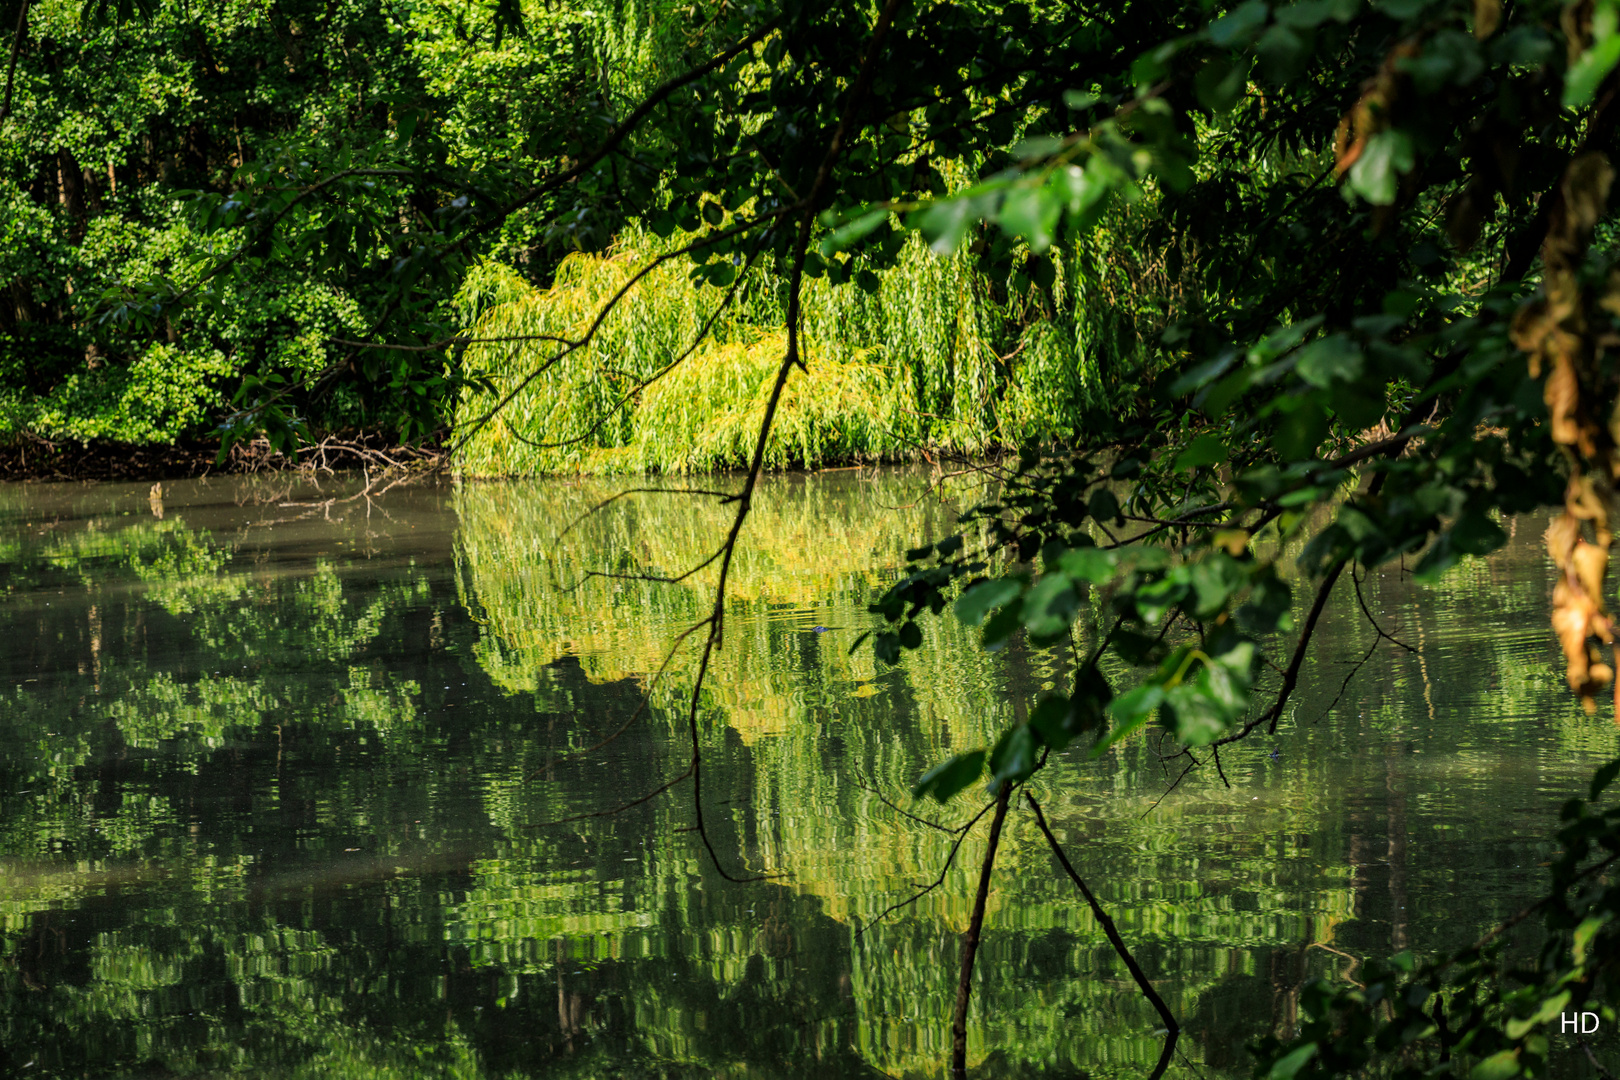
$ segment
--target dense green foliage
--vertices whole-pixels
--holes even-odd
[[[565,133],[590,123],[605,93],[633,93],[656,65],[657,41],[640,9],[625,10],[625,34],[608,12],[540,9],[514,29],[507,9],[396,2],[228,4],[193,11],[182,5],[153,5],[150,16],[118,23],[66,2],[27,5],[0,162],[5,228],[0,247],[0,433],[132,442],[171,441],[215,428],[234,395],[243,406],[281,385],[300,385],[290,405],[320,426],[432,431],[458,380],[441,365],[409,369],[414,392],[403,398],[393,365],[368,359],[339,386],[328,377],[350,358],[334,343],[385,327],[443,336],[453,329],[450,304],[465,259],[421,256],[423,239],[457,227],[456,192],[475,182],[479,195],[504,189],[505,180],[560,160]],[[580,239],[549,228],[554,199],[505,218],[484,249],[539,271]],[[264,189],[319,180],[321,192],[293,207],[249,200]],[[284,232],[237,250],[233,225],[271,217]],[[233,260],[234,274],[208,276],[222,258]]]
[[[1088,417],[1131,394],[1132,356],[1113,353],[1137,344],[1134,322],[1119,335],[1094,315],[1100,268],[1087,268],[1082,252],[1056,265],[1050,289],[1012,297],[962,255],[940,259],[914,240],[894,263],[874,273],[879,285],[871,291],[818,279],[805,288],[803,326],[810,360],[804,375],[788,386],[765,453],[768,467],[823,465],[863,459],[905,459],[930,451],[976,454],[1034,439],[1073,438]],[[737,294],[687,281],[687,265],[669,262],[642,280],[618,303],[580,356],[547,370],[503,407],[496,422],[474,429],[456,462],[461,471],[481,475],[573,472],[701,472],[747,465],[783,349],[783,278],[756,270]],[[547,290],[535,290],[504,265],[486,263],[471,274],[462,294],[474,337],[490,342],[469,347],[465,362],[490,376],[493,389],[464,396],[455,416],[470,428],[498,397],[496,389],[521,381],[554,347],[550,341],[506,342],[515,336],[581,336],[606,303],[659,249],[645,237],[626,234],[609,254],[569,256]],[[689,357],[681,357],[692,340],[701,339]]]

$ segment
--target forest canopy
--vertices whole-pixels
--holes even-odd
[[[987,746],[968,749],[921,777],[916,793],[946,800],[989,781],[995,837],[1017,787],[1077,740],[1094,754],[1156,723],[1194,769],[1283,715],[1328,597],[1368,569],[1408,555],[1426,577],[1503,544],[1503,516],[1554,507],[1552,620],[1572,693],[1591,711],[1616,688],[1606,584],[1615,490],[1620,292],[1609,207],[1617,129],[1620,3],[1423,0],[1178,3],[454,4],[78,5],[12,2],[4,17],[16,26],[5,100],[1,425],[13,438],[136,441],[267,436],[288,451],[324,430],[388,427],[404,439],[440,438],[466,472],[680,472],[739,468],[701,654],[722,644],[727,573],[764,467],[945,455],[989,472],[998,487],[950,536],[927,538],[873,609],[879,659],[920,647],[948,607],[994,650],[1018,634],[1039,647],[1083,640],[1069,679]],[[1413,972],[1408,959],[1370,974],[1366,992],[1322,992],[1294,1046],[1271,1046],[1272,1076],[1344,1073],[1378,1049],[1418,1043],[1479,1061],[1478,1077],[1538,1073],[1557,1012],[1612,994],[1614,896],[1581,892],[1593,844],[1618,849],[1615,814],[1572,803],[1546,912],[1553,935],[1537,977],[1505,990],[1483,948]]]

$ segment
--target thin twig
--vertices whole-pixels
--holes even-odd
[[[1418,650],[1414,647],[1397,639],[1391,634],[1383,630],[1372,616],[1363,596],[1361,588],[1361,582],[1356,567],[1352,565],[1352,578],[1355,589],[1355,595],[1359,606],[1363,614],[1379,639],[1387,640],[1410,653],[1416,654]]]
[[[1217,747],[1234,743],[1246,737],[1255,729],[1269,721],[1268,734],[1274,734],[1282,711],[1296,686],[1301,668],[1317,623],[1333,587],[1347,563],[1342,559],[1334,563],[1322,582],[1307,616],[1290,663],[1283,673],[1283,683],[1272,706],[1233,734],[1215,741],[1213,745]]]
[[[613,732],[593,745],[579,750],[567,752],[550,760],[546,765],[537,767],[528,774],[531,778],[544,770],[552,768],[560,762],[596,752],[614,741],[624,733],[647,709],[653,689],[661,679],[680,647],[690,635],[707,625],[706,619],[689,627],[679,635],[666,653],[664,659],[648,684],[631,716]]]
[[[452,456],[461,450],[467,442],[533,381],[573,353],[586,347],[626,294],[646,276],[666,262],[716,244],[737,235],[741,235],[788,212],[792,207],[784,207],[751,219],[743,224],[710,233],[688,244],[657,256],[628,279],[603,306],[581,337],[571,340],[555,354],[535,367],[483,414],[473,421],[449,449],[448,456]]]
[[[1333,710],[1341,699],[1349,684],[1365,664],[1370,660],[1380,642],[1376,637],[1373,643],[1359,660],[1355,661],[1351,669],[1347,674],[1334,698],[1323,711],[1317,722],[1332,714]]]
[[[762,40],[779,27],[782,20],[779,16],[769,20],[745,37],[704,63],[668,80],[650,92],[626,118],[614,127],[596,149],[586,154],[569,168],[532,187],[488,222],[469,232],[468,236],[447,250],[453,251],[478,234],[490,230],[517,211],[581,176],[610,154],[661,104],[676,91],[710,73]]]
[[[1049,827],[1039,804],[1031,793],[1025,790],[1025,797],[1035,813],[1037,824],[1063,868],[1078,887],[1116,952],[1124,963],[1137,984],[1159,1015],[1168,1033],[1166,1043],[1158,1062],[1147,1080],[1159,1080],[1166,1070],[1178,1040],[1180,1028],[1177,1019],[1156,991],[1126,946],[1113,921],[1075,870]]]
[[[556,538],[559,543],[571,533],[574,528],[591,516],[620,499],[635,494],[673,494],[713,496],[728,500],[734,493],[710,489],[692,488],[668,488],[644,487],[625,489],[597,503],[576,517]]]
[[[1195,756],[1188,752],[1189,764],[1177,777],[1167,790],[1158,798],[1150,806],[1140,817],[1144,818],[1153,812],[1162,801],[1177,788],[1189,772],[1204,763],[1197,760]]]
[[[608,810],[589,812],[551,821],[531,824],[525,827],[533,829],[547,828],[576,821],[613,816],[643,804],[651,800],[692,775],[690,768],[642,796]]]
[[[993,801],[988,803],[971,819],[958,829],[958,835],[950,850],[937,878],[933,882],[926,885],[914,885],[916,891],[904,900],[892,904],[855,931],[854,937],[858,940],[867,931],[891,914],[915,903],[942,885],[952,865],[957,854],[971,829],[997,803]]]
[[[1594,1053],[1590,1045],[1583,1040],[1578,1044],[1594,1069],[1603,1080],[1616,1080],[1613,1074],[1602,1065]]]
[[[760,234],[747,261],[718,305],[694,335],[692,341],[682,353],[651,375],[639,380],[583,432],[570,438],[551,442],[542,442],[529,439],[517,432],[510,423],[506,422],[507,431],[519,441],[536,449],[554,449],[576,444],[590,439],[633,398],[664,377],[693,355],[709,335],[722,313],[727,309],[746,279],[771,232],[767,230]]]
[[[897,805],[883,794],[875,785],[867,784],[860,784],[863,788],[894,812],[916,823],[949,835],[960,835],[969,825],[965,825],[953,827],[947,826],[912,813]]]
[[[688,722],[692,743],[693,797],[697,831],[718,872],[730,881],[761,880],[733,878],[721,865],[706,827],[701,799],[701,753],[697,718],[702,688],[713,653],[723,647],[726,590],[739,536],[752,507],[752,498],[762,473],[769,436],[785,385],[794,366],[804,368],[800,355],[800,329],[804,263],[817,210],[848,131],[852,128],[870,84],[885,38],[903,0],[887,0],[873,27],[872,40],[846,100],[845,109],[804,201],[791,207],[799,216],[786,315],[787,346],[763,414],[751,463],[741,491],[736,496],[737,510],[719,557],[720,565],[711,620],[690,702]]]
[[[0,121],[10,116],[15,73],[18,61],[21,45],[27,29],[27,17],[31,0],[21,0],[8,67],[3,102],[0,102]]]

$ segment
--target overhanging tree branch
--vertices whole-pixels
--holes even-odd
[[[1075,870],[1047,823],[1041,808],[1033,794],[1026,790],[1024,794],[1036,817],[1036,823],[1062,867],[1079,889],[1115,951],[1125,965],[1140,989],[1159,1015],[1168,1033],[1165,1045],[1149,1080],[1159,1080],[1167,1068],[1179,1037],[1179,1024],[1175,1016],[1159,995],[1124,942],[1113,921]]]

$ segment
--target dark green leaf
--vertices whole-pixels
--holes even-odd
[[[1120,516],[1120,507],[1118,501],[1113,492],[1106,488],[1098,488],[1092,494],[1088,503],[1088,511],[1091,517],[1100,521],[1118,521]]]
[[[1175,471],[1183,471],[1195,468],[1221,464],[1227,459],[1228,453],[1227,447],[1221,439],[1214,435],[1206,433],[1198,436],[1189,443],[1176,458],[1173,467]]]
[[[1305,381],[1320,388],[1327,388],[1335,383],[1350,383],[1360,378],[1363,370],[1363,357],[1360,347],[1346,334],[1334,334],[1306,345],[1296,355],[1296,370]]]
[[[821,241],[820,252],[823,256],[829,256],[854,245],[889,220],[890,212],[885,208],[869,211],[840,226]]]
[[[1318,1045],[1314,1042],[1308,1042],[1298,1047],[1282,1058],[1276,1061],[1266,1075],[1266,1080],[1292,1080],[1299,1072],[1318,1052]]]
[[[1328,431],[1329,419],[1321,404],[1312,397],[1298,402],[1294,409],[1282,419],[1276,432],[1275,439],[1278,452],[1286,461],[1299,461],[1315,457],[1317,449]]]
[[[1606,789],[1620,774],[1620,759],[1616,759],[1599,768],[1594,775],[1591,785],[1589,797],[1590,801],[1596,801]]]
[[[1022,593],[1025,583],[1019,579],[1003,578],[979,583],[965,591],[955,604],[954,609],[958,618],[967,625],[974,626],[980,625],[991,611],[1008,603]]]
[[[1035,733],[1028,724],[1019,724],[1004,733],[993,748],[989,758],[989,766],[993,779],[998,782],[1021,782],[1032,774],[1037,762],[1040,744]]]
[[[901,624],[898,634],[899,642],[904,649],[913,650],[919,648],[922,643],[922,635],[918,624],[913,620],[908,620]]]
[[[1058,559],[1058,564],[1063,572],[1076,579],[1099,584],[1109,581],[1113,576],[1118,560],[1116,553],[1110,550],[1091,547],[1066,550]]]
[[[913,797],[931,796],[937,801],[943,803],[978,780],[984,769],[986,754],[983,748],[955,756],[925,773],[912,788]]]
[[[1394,203],[1400,176],[1412,170],[1415,164],[1415,151],[1411,136],[1398,129],[1389,129],[1375,135],[1368,140],[1360,155],[1347,174],[1349,187],[1374,205],[1388,205]]]

